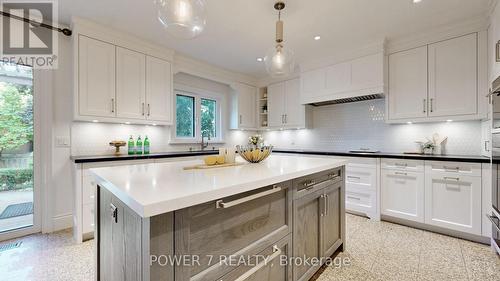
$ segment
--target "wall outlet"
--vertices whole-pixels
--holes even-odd
[[[70,137],[68,136],[56,136],[55,139],[55,143],[56,147],[70,147]]]

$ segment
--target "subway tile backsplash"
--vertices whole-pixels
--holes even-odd
[[[271,144],[278,148],[347,151],[362,148],[368,148],[385,152],[392,152],[399,153],[416,151],[415,141],[431,137],[435,133],[448,137],[444,153],[462,155],[481,155],[481,121],[475,121],[403,124],[392,125],[384,123],[385,107],[384,99],[312,108],[312,128],[301,130],[271,131],[263,133],[266,143]]]

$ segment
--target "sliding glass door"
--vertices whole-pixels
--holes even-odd
[[[35,225],[35,201],[34,152],[34,102],[33,69],[28,66],[0,63],[0,240],[15,237],[16,232],[25,233]]]

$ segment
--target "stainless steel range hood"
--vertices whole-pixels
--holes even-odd
[[[322,106],[336,104],[350,103],[355,102],[371,100],[384,98],[384,94],[370,94],[366,95],[349,97],[342,98],[325,101],[320,102],[310,103],[311,105],[316,106]]]

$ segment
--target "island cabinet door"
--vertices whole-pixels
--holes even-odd
[[[280,239],[288,235],[291,231],[292,201],[291,182],[285,182],[271,186],[205,203],[175,212],[175,250],[176,256],[188,256],[198,260],[192,263],[182,263],[175,267],[175,281],[196,280],[217,280],[242,264],[231,262],[234,258],[257,254],[267,248]]]
[[[98,217],[99,221],[98,234],[98,243],[99,247],[98,262],[98,280],[114,281],[129,280],[142,280],[142,264],[143,260],[141,244],[142,234],[142,220],[138,215],[127,207],[119,200],[113,196],[105,189],[98,187],[99,193],[99,204]]]
[[[294,201],[294,215],[293,238],[293,257],[298,262],[294,262],[293,273],[293,279],[297,281],[300,280],[308,280],[319,269],[320,265],[314,265],[309,262],[313,258],[318,258],[322,256],[321,233],[321,225],[325,200],[323,190],[309,193]]]
[[[249,281],[292,281],[292,273],[290,261],[289,259],[291,250],[291,235],[289,235],[276,243],[274,243],[263,251],[255,255],[249,257],[242,262],[242,265],[237,268],[218,280],[222,281],[238,281],[242,280]]]
[[[324,189],[324,194],[323,199],[325,201],[322,219],[322,239],[323,257],[329,257],[342,245],[342,241],[344,241],[344,221],[345,217],[343,212],[345,200],[342,200],[344,196],[342,187],[343,183],[339,182]]]

